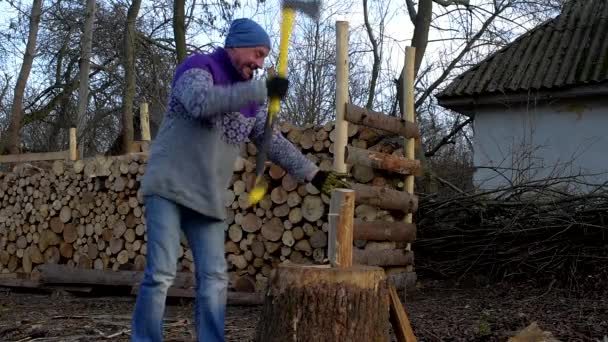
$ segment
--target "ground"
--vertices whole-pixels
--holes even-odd
[[[465,288],[457,288],[444,282],[425,281],[415,293],[408,295],[406,307],[414,330],[419,341],[503,341],[535,320],[542,329],[552,332],[560,341],[608,341],[608,299],[606,286],[599,286],[597,290],[582,294],[556,289],[552,287],[537,288],[533,286],[504,284]],[[130,317],[135,298],[128,296],[85,296],[62,292],[46,293],[16,291],[12,289],[3,289],[0,293],[0,341],[128,341]],[[262,307],[241,307],[229,306],[227,311],[226,332],[226,341],[251,341]],[[192,302],[188,300],[177,300],[169,303],[165,328],[167,341],[192,341]]]

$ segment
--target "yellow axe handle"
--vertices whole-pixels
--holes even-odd
[[[295,17],[295,12],[292,8],[284,7],[282,11],[281,34],[279,52],[279,57],[277,71],[279,77],[285,77],[287,73],[287,61],[289,41],[291,34]],[[252,190],[249,196],[249,200],[252,205],[257,203],[264,197],[266,190],[261,183],[261,180],[263,176],[263,170],[256,178],[255,186]],[[274,117],[280,110],[280,99],[275,97],[270,99],[268,110],[268,116],[266,130],[272,129],[272,124]]]

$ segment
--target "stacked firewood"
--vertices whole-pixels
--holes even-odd
[[[0,175],[0,272],[36,272],[39,264],[60,263],[83,269],[142,270],[145,265],[146,246],[145,209],[139,185],[144,174],[147,156],[143,153],[114,157],[98,157],[72,162],[56,161],[45,166],[26,164],[17,165],[13,172]],[[265,175],[268,190],[265,198],[257,205],[251,206],[247,199],[255,178],[255,144],[246,143],[234,167],[234,174],[229,188],[226,193],[227,225],[225,249],[233,286],[242,290],[263,288],[273,267],[282,262],[309,263],[325,263],[327,259],[328,231],[327,214],[330,200],[311,185],[298,182],[277,165],[269,163]],[[280,127],[283,134],[323,169],[331,169],[334,129],[332,123],[321,127],[298,128],[283,123]],[[374,185],[402,190],[404,177],[388,177],[368,166],[353,166],[349,171],[357,183]],[[397,251],[396,258],[403,258],[404,242],[377,242],[356,240],[355,244],[362,252],[355,256],[370,264],[382,264],[373,260],[377,255],[364,252],[387,250],[390,262],[390,251]],[[356,219],[362,222],[378,220],[388,222],[399,220],[403,212],[391,212],[366,204],[358,204],[355,211]],[[382,138],[376,130],[349,125],[349,146],[368,149]],[[194,271],[192,253],[183,237],[179,254],[178,271]],[[386,146],[378,145],[375,150],[386,153]]]

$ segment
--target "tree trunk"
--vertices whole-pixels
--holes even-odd
[[[76,120],[77,134],[81,137],[78,141],[81,157],[83,156],[84,151],[82,147],[83,145],[81,140],[85,125],[85,118],[88,101],[89,75],[90,65],[90,57],[92,46],[93,24],[94,25],[96,1],[94,0],[87,0],[85,20],[84,28],[81,40],[80,78],[78,105],[78,111]]]
[[[128,10],[126,30],[124,39],[123,64],[125,71],[125,87],[123,95],[122,122],[122,150],[127,153],[130,148],[130,143],[134,140],[133,119],[133,103],[135,95],[135,64],[136,28],[136,21],[142,0],[133,0]]]
[[[416,48],[416,52],[414,73],[415,77],[418,73],[428,42],[428,37],[432,16],[432,12],[433,0],[420,0],[418,4],[418,12],[415,18],[415,26],[412,41],[412,46]],[[396,87],[397,87],[397,96],[399,104],[400,113],[404,113],[403,92],[402,87],[403,77],[403,73],[401,73],[398,79]]]
[[[373,34],[372,28],[370,24],[369,19],[367,0],[363,0],[364,18],[365,25],[369,40],[372,46],[373,58],[373,63],[369,91],[368,98],[366,106],[367,109],[372,109],[376,86],[380,68],[381,60],[378,43],[376,39]]]
[[[24,93],[28,78],[31,70],[36,49],[37,36],[42,10],[42,0],[34,0],[32,6],[30,18],[28,39],[22,65],[15,88],[14,93],[13,105],[11,111],[11,119],[8,130],[7,147],[10,154],[17,154],[20,150],[20,134],[22,115],[22,110]]]
[[[389,341],[389,301],[387,284],[384,272],[381,268],[361,266],[338,268],[281,264],[271,276],[260,323],[257,327],[255,341],[273,342],[280,341]]]
[[[186,31],[185,24],[185,0],[175,0],[173,8],[174,9],[173,20],[173,24],[174,38],[176,46],[176,51],[177,63],[179,64],[186,58],[187,52],[186,48],[185,31]]]

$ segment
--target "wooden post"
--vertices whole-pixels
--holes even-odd
[[[151,139],[149,121],[149,117],[148,104],[147,102],[143,102],[140,106],[140,116],[141,136],[141,140],[144,141],[150,141]]]
[[[348,189],[335,189],[332,194],[328,216],[329,228],[329,238],[328,251],[331,267],[351,267],[353,259],[353,227],[354,219],[355,191]]]
[[[77,140],[76,128],[72,127],[69,131],[69,159],[73,161],[78,159],[78,155]]]
[[[333,164],[335,172],[346,173],[345,154],[345,150],[347,143],[347,138],[348,124],[345,118],[346,105],[348,101],[348,75],[349,71],[348,44],[348,35],[349,23],[346,21],[336,21],[336,28],[337,47],[336,70],[336,136],[334,144],[334,155]]]
[[[414,93],[415,63],[415,47],[406,47],[405,56],[405,61],[403,73],[403,95],[404,107],[403,119],[412,123],[416,122],[415,121]],[[415,142],[413,138],[405,139],[405,149],[404,153],[406,158],[413,160],[415,159]],[[410,194],[414,194],[414,175],[410,174],[405,177],[405,191]],[[413,217],[410,211],[405,217],[405,223],[412,223]],[[411,243],[407,243],[406,250],[411,250]]]

